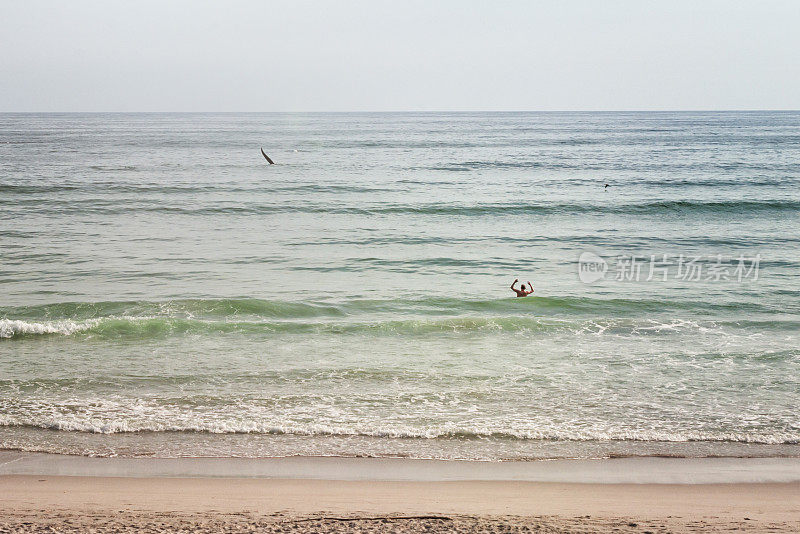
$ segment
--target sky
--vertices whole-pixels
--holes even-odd
[[[1,0],[0,5],[0,111],[408,111],[800,109],[800,0],[667,0],[455,1],[443,0],[235,1],[88,1]]]

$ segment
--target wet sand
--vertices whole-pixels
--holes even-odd
[[[215,459],[187,459],[186,465],[195,465],[193,476],[155,476],[147,473],[147,466],[161,462],[150,458],[141,462],[142,476],[67,476],[53,472],[53,464],[42,463],[41,474],[9,474],[13,465],[24,466],[26,455],[18,453],[17,460],[4,459],[0,470],[0,531],[137,531],[144,532],[175,531],[200,532],[227,531],[302,532],[493,532],[539,530],[547,532],[598,531],[649,532],[800,531],[800,482],[674,483],[593,483],[516,480],[387,480],[387,476],[370,479],[336,480],[323,468],[318,477],[292,478],[200,476],[201,467],[214,465]],[[328,463],[346,471],[390,465],[392,470],[406,464],[410,473],[435,470],[434,464],[409,460],[335,459],[295,459],[289,464],[311,466]],[[100,464],[138,465],[135,460],[90,459],[75,462],[89,464],[94,460],[111,460]],[[445,462],[446,469],[469,469],[472,462]],[[639,478],[655,477],[641,461]],[[605,460],[602,464],[630,467],[630,463]],[[273,466],[282,463],[264,459],[250,461]],[[686,462],[679,460],[672,464],[677,468]]]

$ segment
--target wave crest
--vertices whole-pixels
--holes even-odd
[[[502,332],[568,332],[578,334],[657,335],[671,332],[726,327],[733,329],[754,328],[785,331],[798,328],[798,321],[791,317],[766,320],[743,320],[736,317],[743,311],[771,314],[773,303],[737,303],[717,304],[689,301],[602,299],[583,297],[537,297],[526,299],[475,300],[448,298],[379,300],[353,300],[338,302],[298,302],[252,299],[212,299],[81,303],[77,302],[0,309],[0,339],[55,335],[70,336],[78,334],[103,338],[156,338],[184,334],[260,333],[264,334],[297,333],[408,335],[435,333]],[[713,321],[708,319],[709,312],[718,318]],[[726,312],[736,312],[737,316],[726,316]]]
[[[88,330],[96,326],[100,320],[92,320],[80,322],[76,322],[71,320],[65,320],[46,322],[29,322],[20,320],[0,319],[0,338],[10,338],[34,335],[49,335],[53,334],[68,335]]]

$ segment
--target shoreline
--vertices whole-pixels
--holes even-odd
[[[0,531],[49,532],[200,532],[241,531],[314,533],[367,532],[574,532],[800,532],[800,458],[667,458],[649,457],[585,460],[510,461],[416,460],[397,458],[289,457],[277,458],[104,458],[0,450]]]
[[[396,458],[311,457],[301,456],[266,458],[207,457],[157,458],[94,457],[7,451],[0,451],[0,476],[40,476],[151,478],[243,478],[428,482],[465,481],[508,481],[585,484],[738,484],[800,483],[800,458],[688,458],[634,457],[603,459],[572,459],[517,461],[436,460]]]

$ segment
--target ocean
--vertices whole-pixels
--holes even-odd
[[[612,112],[600,113],[88,114],[0,114],[0,448],[93,456],[364,456],[489,460],[639,456],[800,456],[800,112]],[[516,299],[509,286],[515,278],[536,288],[532,296]],[[277,164],[269,165],[260,153],[261,146]]]

